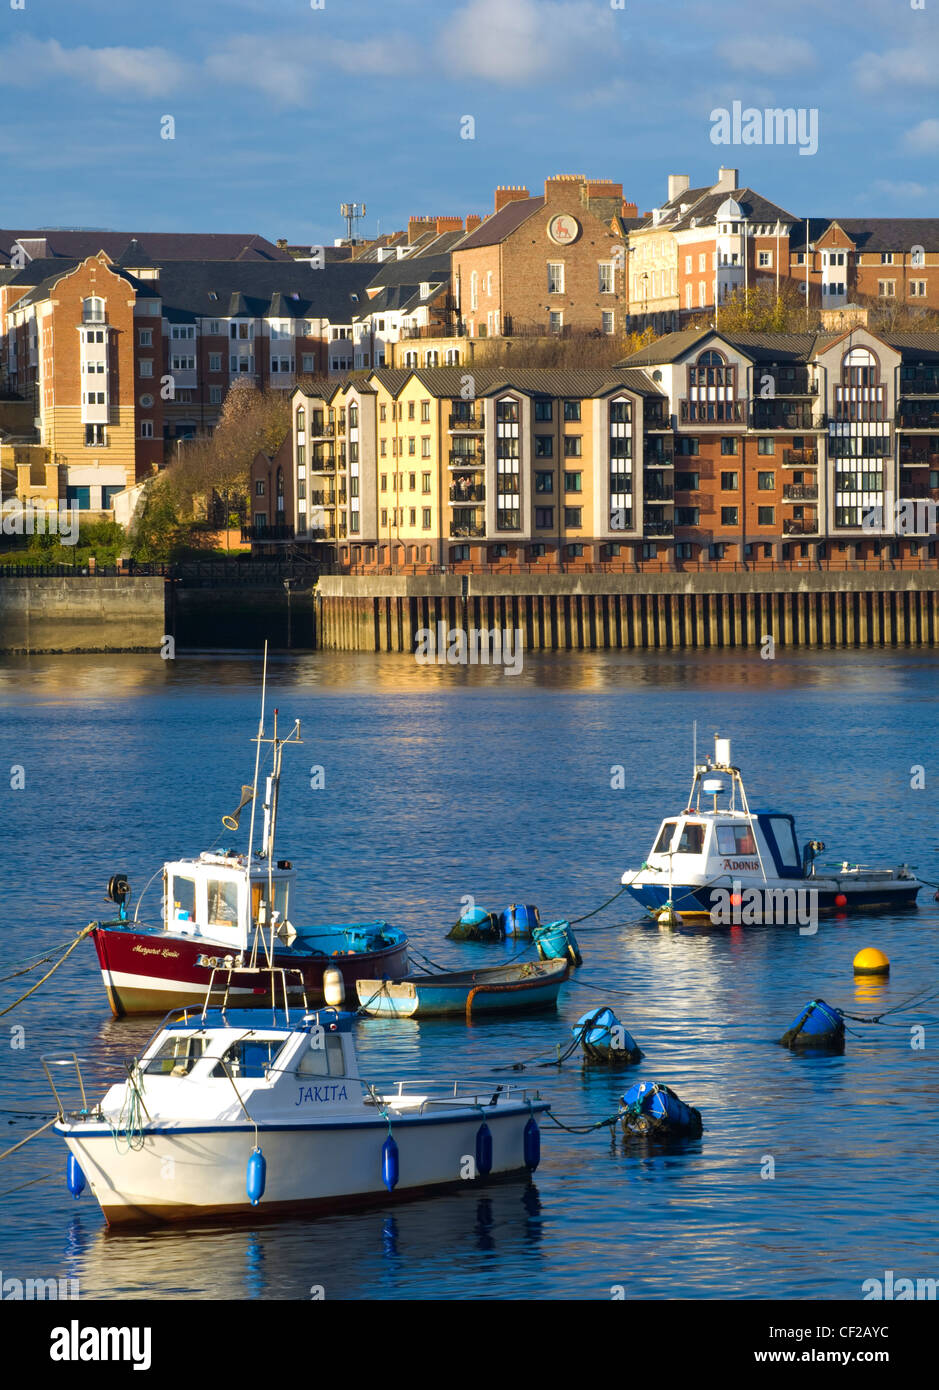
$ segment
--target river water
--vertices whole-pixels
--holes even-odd
[[[620,900],[577,928],[585,960],[554,1012],[496,1023],[360,1021],[356,1026],[362,1073],[377,1082],[417,1076],[507,1078],[503,1067],[568,1042],[571,1023],[595,1004],[610,1003],[647,1054],[640,1068],[618,1073],[531,1065],[511,1078],[539,1086],[565,1124],[584,1125],[615,1112],[619,1094],[636,1077],[666,1082],[704,1115],[701,1139],[654,1151],[543,1125],[542,1162],[531,1183],[516,1181],[350,1215],[110,1235],[89,1192],[75,1202],[64,1187],[65,1147],[48,1133],[0,1164],[1,1277],[74,1278],[84,1298],[465,1298],[609,1299],[619,1285],[626,1297],[860,1298],[867,1278],[939,1276],[935,1185],[938,1001],[853,1028],[843,1057],[795,1057],[775,1043],[805,1002],[818,995],[854,1013],[879,1013],[939,978],[932,887],[914,912],[824,921],[815,936],[784,927],[663,930]],[[464,894],[489,907],[535,902],[544,919],[590,913],[648,853],[661,817],[686,804],[695,719],[701,751],[716,731],[731,736],[753,805],[794,812],[800,839],[823,838],[831,857],[916,865],[924,878],[938,880],[936,709],[937,661],[930,653],[840,651],[787,654],[546,654],[528,657],[518,677],[492,668],[417,666],[408,656],[319,654],[271,658],[268,693],[284,719],[302,718],[304,747],[286,750],[278,848],[300,867],[305,921],[388,917],[439,965],[497,962],[515,949],[446,942]],[[137,893],[165,860],[211,846],[252,772],[260,672],[255,656],[86,656],[7,659],[0,673],[3,973],[108,911],[103,889],[112,872],[127,872]],[[97,1093],[112,1079],[107,1067],[137,1053],[153,1022],[111,1019],[90,943],[83,943],[44,987],[0,1022],[0,1149],[18,1141],[53,1112],[39,1057],[76,1049]],[[854,982],[852,956],[865,944],[885,949],[894,965],[887,983]],[[30,975],[0,985],[1,1008],[37,978]]]

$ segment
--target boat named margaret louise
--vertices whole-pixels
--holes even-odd
[[[107,895],[119,905],[120,919],[90,924],[109,1004],[115,1016],[140,1013],[165,1013],[168,1008],[201,1001],[212,987],[214,1000],[248,1005],[271,1003],[272,980],[283,981],[291,999],[323,1003],[323,970],[332,968],[342,973],[346,994],[353,996],[357,978],[407,973],[407,936],[383,920],[312,927],[293,923],[297,874],[290,860],[277,858],[274,844],[284,744],[301,742],[299,720],[285,739],[277,736],[278,711],[274,709],[273,738],[264,738],[263,696],[254,783],[242,787],[242,801],[233,815],[221,818],[227,832],[237,833],[242,809],[251,803],[251,825],[247,850],[212,849],[193,859],[182,858],[163,865],[163,906],[158,923],[139,922],[140,902],[133,920],[128,920],[125,904],[131,888],[123,875],[112,875]],[[262,848],[253,850],[260,746],[270,745],[272,760],[264,794]]]
[[[769,922],[805,927],[816,914],[913,907],[922,884],[906,863],[890,868],[844,862],[828,868],[815,861],[826,845],[816,840],[808,841],[800,852],[793,815],[775,810],[757,811],[750,808],[739,768],[731,764],[730,739],[716,736],[714,757],[694,766],[692,786],[686,809],[663,820],[645,864],[637,871],[627,870],[621,880],[632,897],[653,915],[733,925]]]
[[[125,1078],[91,1107],[77,1058],[42,1058],[59,1107],[55,1128],[69,1146],[68,1187],[78,1197],[87,1182],[110,1225],[238,1216],[280,1215],[378,1202],[536,1168],[540,1158],[540,1135],[536,1117],[550,1108],[536,1090],[498,1084],[407,1081],[381,1091],[359,1076],[350,1013],[330,1008],[291,1014],[291,1009],[229,1010],[205,1006],[168,1016]],[[68,1110],[62,1096],[78,1081],[82,1108]]]

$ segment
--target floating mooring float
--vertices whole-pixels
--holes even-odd
[[[657,1082],[637,1082],[621,1097],[619,1113],[624,1134],[648,1138],[661,1138],[694,1137],[701,1134],[703,1127],[701,1114],[696,1108],[686,1105],[669,1087]]]
[[[832,1051],[843,1051],[845,1036],[844,1020],[841,1011],[819,999],[810,1001],[803,1009],[780,1039],[780,1044],[791,1050],[816,1048]]]
[[[638,1063],[643,1055],[635,1040],[618,1019],[612,1009],[604,1006],[584,1014],[571,1029],[573,1036],[580,1042],[584,1055],[585,1061],[613,1066],[624,1066]]]

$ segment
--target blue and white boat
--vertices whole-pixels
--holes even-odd
[[[556,1007],[559,989],[568,978],[570,967],[568,960],[561,958],[516,963],[464,971],[446,971],[435,974],[409,975],[402,979],[363,979],[355,981],[361,1011],[375,1017],[416,1018],[460,1015],[468,1019],[483,1014],[498,1014]]]
[[[77,1197],[87,1182],[110,1225],[225,1217],[294,1216],[301,1210],[325,1210],[401,1198],[535,1168],[541,1155],[537,1117],[550,1108],[536,1090],[504,1085],[407,1081],[386,1090],[359,1077],[350,1013],[328,1008],[302,1013],[205,1007],[168,1016],[124,1079],[91,1106],[76,1058],[43,1059],[58,1102],[56,1129],[68,1144],[68,1186]],[[68,1110],[61,1095],[72,1079],[79,1082],[81,1105]],[[70,1069],[53,1078],[52,1066]]]
[[[745,926],[761,923],[785,923],[811,933],[820,914],[914,907],[922,884],[907,864],[884,868],[845,861],[828,869],[815,861],[825,847],[820,841],[808,841],[800,851],[793,815],[775,810],[751,811],[739,769],[731,763],[730,738],[715,737],[715,755],[694,766],[692,787],[685,809],[663,820],[642,868],[625,872],[621,880],[631,896],[660,922],[708,920],[716,925]]]

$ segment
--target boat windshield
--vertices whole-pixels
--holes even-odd
[[[296,1069],[298,1075],[323,1075],[341,1076],[345,1074],[345,1068],[341,1040],[337,1035],[328,1033],[324,1035],[314,1032],[311,1036],[310,1047],[302,1053]]]
[[[212,1077],[225,1077],[228,1073],[234,1078],[264,1079],[268,1070],[272,1067],[274,1060],[284,1045],[284,1038],[242,1038],[228,1048],[211,1072]]]
[[[166,1038],[155,1055],[142,1064],[141,1071],[146,1074],[182,1076],[188,1075],[192,1068],[204,1055],[208,1041],[206,1037],[189,1034],[176,1034]]]
[[[664,823],[653,851],[656,854],[664,854],[668,853],[677,823],[677,821],[672,820]]]
[[[756,846],[751,827],[748,823],[740,825],[721,825],[717,827],[717,846],[719,854],[732,855],[752,855],[756,853]]]
[[[676,854],[698,855],[703,851],[706,827],[703,823],[687,822],[683,827],[675,850]]]

